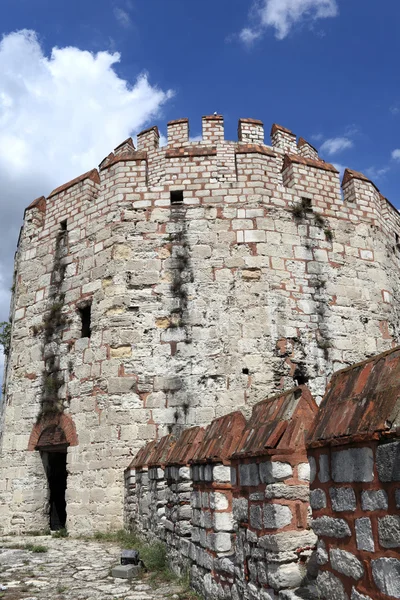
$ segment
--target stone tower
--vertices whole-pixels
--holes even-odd
[[[27,208],[16,255],[12,318],[12,344],[6,367],[0,476],[1,526],[4,531],[27,531],[67,524],[69,531],[82,533],[122,526],[123,506],[123,470],[142,443],[188,426],[204,424],[237,408],[248,416],[254,404],[272,394],[306,382],[317,400],[333,371],[391,347],[399,341],[399,308],[400,215],[364,175],[346,169],[341,189],[337,169],[320,159],[314,147],[279,125],[272,126],[271,145],[264,145],[264,125],[258,120],[240,119],[237,142],[224,140],[223,116],[204,116],[202,141],[190,142],[187,118],[168,123],[168,146],[160,148],[157,126],[138,134],[136,150],[130,138],[118,146],[98,167],[53,191],[48,198],[38,198]]]

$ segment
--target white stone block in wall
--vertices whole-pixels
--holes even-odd
[[[233,531],[235,523],[232,514],[228,512],[224,512],[220,513],[214,513],[214,529],[217,531]]]
[[[213,480],[216,482],[222,483],[226,483],[230,482],[231,476],[231,469],[229,466],[217,465],[213,467]]]

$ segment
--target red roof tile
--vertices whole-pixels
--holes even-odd
[[[338,371],[333,375],[319,410],[316,420],[307,440],[308,447],[332,444],[345,443],[378,438],[383,435],[393,435],[400,432],[400,346],[351,367]]]

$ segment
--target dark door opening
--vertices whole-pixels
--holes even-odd
[[[66,447],[58,449],[53,448],[49,451],[42,451],[41,454],[43,463],[45,467],[48,481],[49,491],[49,521],[50,529],[54,531],[64,529],[66,524],[66,503],[65,496],[67,484],[67,478],[66,457],[67,459]]]

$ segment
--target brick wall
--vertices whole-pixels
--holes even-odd
[[[169,123],[169,146],[160,149],[158,129],[153,127],[138,135],[138,149],[126,139],[95,169],[54,190],[47,199],[40,198],[27,208],[16,258],[15,290],[12,307],[12,349],[7,365],[3,433],[0,460],[0,500],[3,511],[2,528],[6,531],[36,530],[48,526],[48,489],[39,451],[26,452],[34,425],[40,420],[48,349],[55,353],[59,382],[53,399],[56,406],[73,420],[79,444],[68,448],[67,526],[71,532],[84,533],[121,526],[123,509],[121,465],[147,441],[187,427],[203,425],[236,409],[248,416],[259,400],[300,383],[307,383],[318,403],[333,371],[388,348],[399,341],[399,214],[363,174],[346,170],[342,200],[337,170],[319,159],[315,149],[283,127],[273,126],[271,146],[264,143],[263,123],[249,118],[239,123],[239,142],[224,140],[222,116],[203,118],[204,139],[190,143],[187,120]],[[45,321],[54,308],[54,280],[62,273],[58,288],[60,322],[51,343],[46,342]],[[91,337],[83,337],[79,309],[91,302]],[[57,242],[62,222],[66,222],[64,256],[57,260]],[[183,192],[183,203],[170,204],[173,191]]]

